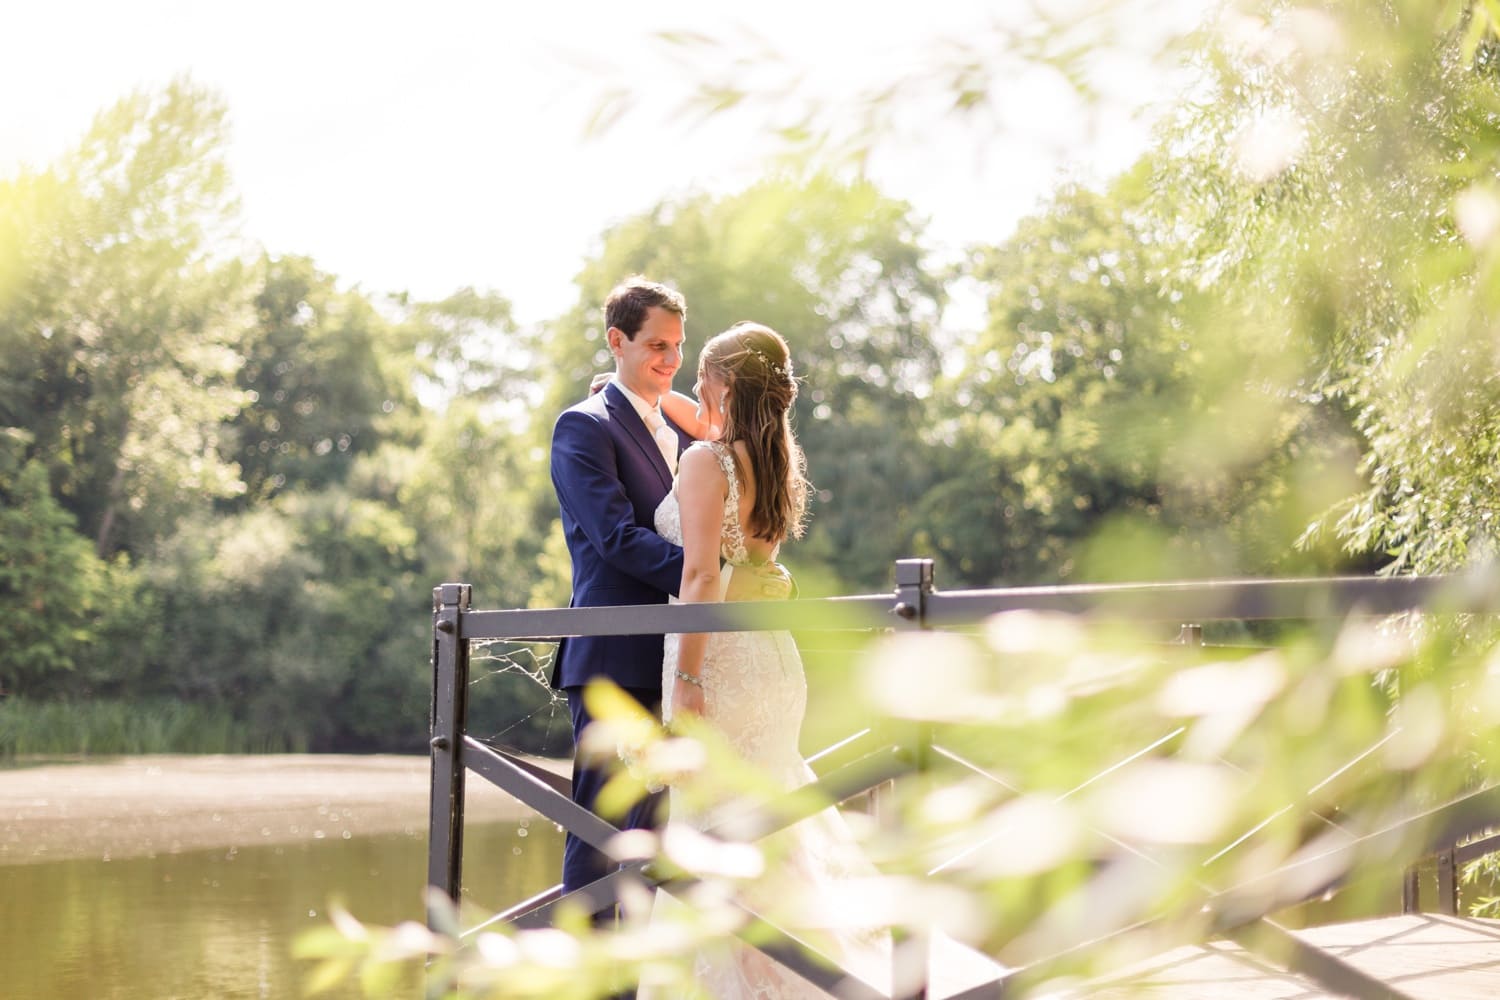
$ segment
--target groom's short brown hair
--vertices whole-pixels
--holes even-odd
[[[604,306],[604,318],[606,329],[617,328],[631,341],[638,333],[651,307],[660,307],[686,320],[687,308],[682,294],[666,286],[637,275],[625,279],[611,291]]]

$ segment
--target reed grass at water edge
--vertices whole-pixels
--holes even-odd
[[[14,696],[0,699],[0,761],[36,756],[149,754],[154,753],[252,753],[298,751],[284,736],[259,732],[251,724],[234,718],[226,709],[163,699],[138,700],[40,701]]]

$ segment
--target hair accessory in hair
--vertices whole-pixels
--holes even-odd
[[[759,349],[753,346],[746,345],[746,350],[758,357],[770,372],[784,378],[790,378],[790,358],[786,364],[774,361],[767,355]]]

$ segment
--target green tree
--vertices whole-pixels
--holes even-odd
[[[272,745],[317,751],[417,749],[425,726],[428,677],[424,587],[414,531],[391,505],[358,496],[341,486],[315,493],[290,492],[257,509],[188,524],[164,543],[148,570],[159,605],[156,671],[136,692],[228,707]]]
[[[476,599],[491,607],[523,607],[538,580],[537,563],[547,522],[538,525],[532,511],[551,490],[545,454],[538,454],[514,422],[484,415],[484,407],[471,399],[453,401],[441,415],[435,415],[421,444],[409,456],[410,469],[397,490],[403,507],[417,520],[425,543],[424,562],[430,569],[433,582],[464,581],[476,586]]]
[[[100,561],[88,539],[77,533],[75,518],[53,498],[45,465],[34,459],[20,463],[21,436],[13,432],[0,438],[0,651],[0,694],[82,696],[99,691],[100,684],[119,683],[139,660],[126,657],[113,660],[108,642],[132,620],[135,579],[123,563]]]
[[[463,287],[446,298],[432,302],[413,300],[407,295],[397,296],[393,304],[399,315],[394,342],[403,367],[400,373],[413,383],[421,399],[430,407],[440,410],[448,401],[463,397],[490,405],[506,407],[506,415],[517,415],[535,402],[539,390],[533,347],[519,332],[509,300],[495,292]]]
[[[140,551],[178,518],[207,499],[233,495],[242,488],[237,471],[220,453],[222,424],[244,404],[232,381],[241,361],[233,348],[246,319],[240,267],[215,257],[217,241],[235,210],[222,157],[225,109],[218,97],[184,80],[156,94],[135,94],[99,116],[83,142],[53,169],[0,183],[0,228],[8,270],[0,294],[0,422],[32,432],[26,456],[45,461],[57,500],[74,514],[102,557],[121,550]]]
[[[1495,183],[1500,146],[1493,124],[1497,80],[1495,24],[1485,3],[1334,5],[1314,11],[1265,2],[1207,53],[1205,91],[1163,141],[1174,152],[1160,178],[1163,204],[1170,204],[1189,243],[1176,283],[1211,288],[1225,320],[1264,344],[1263,355],[1297,359],[1297,393],[1333,402],[1358,433],[1363,483],[1319,525],[1353,551],[1386,561],[1390,570],[1430,571],[1460,566],[1493,551],[1495,441],[1500,439],[1494,318],[1500,281],[1500,192]]]
[[[1182,254],[1151,198],[1157,162],[1149,157],[1102,193],[1074,187],[1060,192],[1044,212],[1024,220],[1005,243],[977,253],[974,274],[989,294],[988,326],[963,346],[962,362],[940,393],[931,437],[952,445],[950,461],[920,507],[923,549],[941,557],[946,570],[968,585],[1084,579],[1167,577],[1330,567],[1337,560],[1325,551],[1296,554],[1293,544],[1310,519],[1352,485],[1353,442],[1325,403],[1281,389],[1289,368],[1267,366],[1261,346],[1220,325],[1213,301],[1197,288],[1179,288],[1167,279]]]
[[[232,420],[233,450],[250,498],[260,499],[286,489],[319,489],[344,480],[355,459],[379,446],[381,425],[399,402],[408,403],[411,389],[383,356],[391,351],[389,325],[365,296],[356,292],[340,292],[333,277],[318,271],[308,258],[265,259],[260,263],[260,287],[254,298],[255,323],[247,329],[242,350],[244,361],[236,382],[250,403]]]

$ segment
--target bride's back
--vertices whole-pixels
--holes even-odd
[[[737,441],[731,445],[736,461],[736,472],[739,479],[738,522],[745,549],[751,563],[763,563],[775,559],[782,538],[766,539],[755,536],[750,526],[756,498],[757,477],[748,449],[743,442]]]

